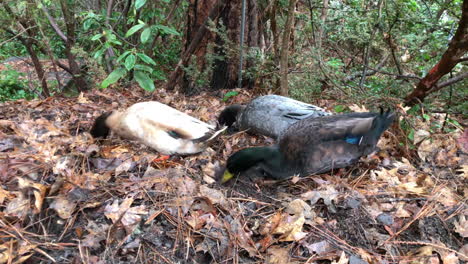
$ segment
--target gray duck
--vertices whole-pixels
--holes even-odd
[[[246,130],[250,133],[267,136],[276,139],[291,125],[300,120],[310,117],[317,117],[330,115],[330,113],[319,107],[289,98],[277,95],[264,95],[256,98],[246,105],[232,105],[225,108],[220,114],[218,118],[218,124],[228,126],[228,131]]]

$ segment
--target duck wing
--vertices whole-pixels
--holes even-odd
[[[331,115],[323,109],[313,105],[308,104],[286,97],[275,95],[267,95],[256,98],[250,102],[242,113],[240,118],[240,122],[239,126],[241,130],[248,130],[253,133],[268,136],[276,139],[284,131],[291,125],[299,120],[312,117]]]
[[[393,113],[388,112],[380,114],[372,113],[353,113],[321,117],[315,117],[304,119],[295,123],[288,128],[281,137],[279,143],[280,150],[289,162],[295,164],[305,170],[318,173],[326,171],[332,168],[341,168],[357,161],[362,155],[366,155],[375,150],[375,147],[381,135],[390,125],[393,121],[394,117]]]

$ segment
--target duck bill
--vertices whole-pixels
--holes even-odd
[[[221,179],[221,183],[224,183],[232,179],[234,175],[227,170],[226,169]]]

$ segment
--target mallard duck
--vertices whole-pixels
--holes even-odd
[[[137,140],[163,154],[178,154],[182,155],[195,154],[203,151],[208,145],[208,143],[218,136],[225,128],[216,131],[214,126],[210,125],[164,104],[154,101],[135,103],[124,111],[114,111],[103,114],[96,119],[90,132],[93,137],[105,137],[112,131],[122,137],[129,139]]]
[[[277,95],[264,95],[256,98],[246,105],[232,105],[225,108],[218,117],[218,124],[228,126],[229,131],[238,130],[246,130],[251,133],[268,136],[277,139],[282,132],[291,125],[299,120],[310,117],[317,117],[330,115],[330,113],[319,107],[295,100],[290,98]]]
[[[223,183],[240,174],[252,168],[260,171],[267,176],[276,179],[283,179],[295,175],[303,176],[322,173],[337,168],[342,168],[357,162],[361,156],[367,155],[376,150],[376,145],[381,135],[390,126],[394,119],[394,113],[381,111],[381,113],[351,113],[319,117],[309,117],[292,124],[281,136],[277,145],[245,148],[235,153],[229,157],[221,181]]]

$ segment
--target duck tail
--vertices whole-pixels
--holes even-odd
[[[218,118],[218,128],[222,126],[226,126],[229,128],[233,126],[237,120],[241,112],[245,109],[244,105],[235,104],[227,107],[221,112]]]
[[[194,139],[190,140],[195,143],[205,143],[213,141],[215,139],[223,132],[227,129],[227,126],[223,126],[221,129],[217,130],[212,130],[208,132],[203,136],[199,138]]]
[[[98,138],[101,137],[106,138],[108,135],[110,131],[110,129],[108,125],[106,123],[107,118],[113,113],[111,112],[107,112],[97,117],[90,131],[90,133],[94,138]]]
[[[380,114],[376,119],[376,128],[379,135],[383,133],[384,131],[388,129],[393,122],[395,118],[395,113],[388,109],[385,111],[381,106],[380,110]]]

